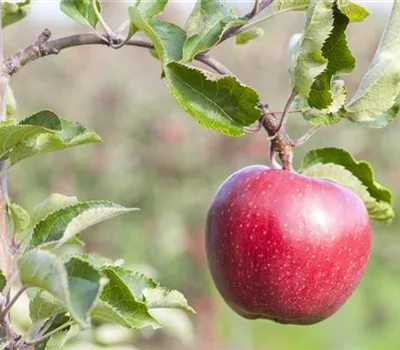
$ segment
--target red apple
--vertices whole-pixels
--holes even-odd
[[[206,240],[207,257],[212,276],[219,292],[234,311],[248,319],[265,318],[281,323],[305,325],[320,322],[335,313],[351,295],[359,283],[364,272],[370,255],[371,235],[370,220],[364,204],[356,194],[348,189],[328,181],[303,176],[293,172],[268,168],[264,166],[251,166],[242,169],[230,176],[217,191],[208,214]]]

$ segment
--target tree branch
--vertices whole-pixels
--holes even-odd
[[[8,229],[7,202],[7,181],[6,176],[0,177],[0,268],[8,279],[12,273],[13,259],[12,255]],[[0,72],[0,121],[6,119],[6,94],[9,82],[9,75]],[[2,15],[1,12],[1,0],[0,1],[0,66],[2,66],[3,60],[3,32],[1,20]],[[0,173],[5,167],[5,161],[0,161]]]
[[[61,51],[68,48],[87,45],[107,45],[109,44],[93,33],[78,34],[49,41],[51,34],[49,30],[45,29],[40,35],[37,41],[33,44],[18,52],[6,60],[3,65],[1,71],[2,75],[10,76],[18,72],[23,67],[29,63],[34,61],[40,58],[59,53]],[[195,59],[200,62],[208,66],[217,72],[223,75],[232,75],[234,74],[218,61],[206,54],[198,54]],[[135,36],[128,41],[126,45],[153,49],[154,47],[151,41],[145,37]]]
[[[0,320],[7,318],[9,313],[11,309],[19,298],[28,288],[28,286],[22,286],[17,292],[14,296],[0,313]]]
[[[122,38],[120,42],[107,42],[96,33],[86,33],[69,36],[50,41],[51,32],[46,28],[41,34],[36,42],[15,54],[3,62],[0,73],[8,77],[18,72],[25,65],[38,59],[39,58],[58,53],[62,50],[72,47],[87,45],[107,45],[115,48],[119,48],[118,44],[122,43]],[[274,0],[259,0],[248,15],[244,16],[250,20],[256,16],[272,4]],[[142,47],[151,49],[155,47],[147,37],[135,36],[127,41],[126,45]],[[237,34],[243,26],[234,26],[225,31],[219,43],[219,44]],[[213,62],[209,60],[205,53],[201,53],[195,59],[209,65],[212,69]],[[232,74],[227,72],[219,74]],[[117,40],[116,38],[108,38],[110,39]],[[204,62],[209,62],[209,64]]]
[[[218,73],[222,75],[234,75],[227,67],[217,60],[207,54],[200,54],[196,56],[196,60],[203,63],[204,64],[211,68]]]
[[[65,49],[85,45],[110,45],[106,42],[95,33],[86,33],[73,35],[49,41],[51,34],[49,30],[45,29],[41,34],[35,43],[18,52],[3,62],[1,72],[6,75],[10,76],[16,73],[27,64],[45,56],[56,54]],[[126,44],[127,45],[149,48],[154,48],[154,47],[150,40],[145,37],[134,36],[136,37],[130,39]]]

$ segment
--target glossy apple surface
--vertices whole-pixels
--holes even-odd
[[[345,188],[328,181],[311,178],[287,171],[272,169],[265,166],[252,166],[242,169],[232,175],[221,185],[214,198],[207,217],[206,247],[209,266],[216,286],[224,299],[234,311],[246,318],[252,319],[263,318],[282,323],[307,325],[322,321],[337,311],[355,290],[364,272],[370,255],[371,237],[370,219],[364,204],[356,194]]]

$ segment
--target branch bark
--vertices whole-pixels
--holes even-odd
[[[10,76],[18,72],[23,67],[29,63],[46,56],[56,54],[65,49],[79,46],[90,45],[110,45],[95,33],[90,33],[78,34],[49,41],[51,34],[49,30],[45,29],[40,35],[37,41],[33,44],[18,52],[9,58],[5,60],[2,66],[1,72],[6,75]],[[154,47],[150,40],[145,37],[136,36],[128,41],[126,45],[148,48],[154,48]]]
[[[13,260],[9,235],[8,228],[7,203],[7,181],[5,175],[0,178],[0,268],[8,279],[12,271]],[[1,70],[0,75],[0,121],[5,120],[6,118],[6,93],[9,82],[9,74],[4,74]],[[0,1],[0,67],[3,61],[3,33],[1,19],[1,0]],[[0,161],[0,172],[1,174],[5,167],[5,161]]]
[[[115,43],[111,43],[107,42],[96,33],[88,33],[69,36],[55,40],[49,41],[51,34],[49,30],[45,29],[34,44],[27,47],[9,58],[0,66],[2,75],[10,76],[18,72],[24,66],[29,63],[34,61],[39,58],[58,53],[62,50],[72,47],[87,45],[105,45],[117,47]],[[151,49],[155,47],[148,38],[135,35],[134,37],[127,41],[126,45],[142,47]],[[259,14],[272,4],[274,0],[260,0],[257,5],[246,17],[250,20]],[[219,44],[236,35],[243,26],[235,26],[228,29],[223,35]],[[204,59],[207,51],[198,55],[195,59],[204,63]]]
[[[0,161],[0,174],[4,175],[0,177],[0,268],[8,281],[12,273],[14,265],[14,260],[11,248],[11,243],[9,235],[7,205],[8,196],[7,191],[7,179],[4,173],[5,165],[6,167],[5,161]],[[19,336],[13,329],[10,323],[10,318],[8,316],[0,319],[0,340],[9,340],[11,344],[5,348],[7,349],[14,350],[13,345]],[[0,71],[0,121],[6,120],[6,95],[9,82],[10,76],[2,71]],[[0,0],[0,67],[3,63],[3,41],[2,18],[2,1]],[[9,295],[4,295],[0,294],[2,300],[0,309],[4,308]],[[1,313],[4,310],[0,310]]]

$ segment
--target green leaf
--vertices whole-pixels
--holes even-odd
[[[198,0],[186,22],[184,27],[187,32],[195,31],[200,32],[215,14],[228,14],[228,9],[224,1],[216,0]]]
[[[340,121],[345,115],[345,111],[343,107],[346,101],[347,94],[345,84],[343,80],[334,80],[332,83],[331,90],[333,98],[332,104],[327,108],[320,110],[313,108],[311,108],[307,101],[304,97],[298,96],[295,99],[293,103],[293,108],[296,109],[301,110],[303,116],[307,121],[313,125],[318,126],[318,125],[325,126],[331,125],[336,123]]]
[[[100,280],[102,276],[97,270],[85,261],[75,258],[72,259],[64,265],[56,256],[48,252],[39,250],[34,250],[21,257],[17,262],[21,280],[24,285],[38,287],[50,293],[57,298],[57,303],[61,302],[63,306],[79,324],[86,325],[88,315],[101,290],[101,285]],[[38,304],[38,296],[41,296],[43,292],[39,292],[30,305],[30,314],[34,322],[41,319],[49,317],[49,313],[58,313],[62,311],[61,307],[49,307],[49,303],[44,303],[42,298],[42,303]],[[50,296],[46,299],[55,299]]]
[[[163,12],[168,2],[168,0],[160,0],[150,1],[142,0],[138,0],[134,6],[131,7],[136,7],[140,12],[143,17],[144,20],[146,21],[154,17]],[[131,23],[129,31],[128,38],[132,37],[139,29],[136,25],[135,23],[131,22]],[[129,12],[131,11],[129,8]]]
[[[29,310],[30,316],[33,323],[43,320],[45,320],[56,315],[67,311],[66,305],[64,305],[61,301],[51,294],[41,289],[32,299],[30,303]]]
[[[294,7],[297,9],[294,9],[298,11],[306,10],[310,4],[310,0],[276,0],[274,1],[275,9],[278,11]],[[299,8],[296,7],[301,7]]]
[[[174,290],[169,290],[162,288],[158,287],[158,288],[147,289],[143,290],[143,294],[145,299],[146,306],[150,309],[170,308],[179,309],[195,313],[194,309],[189,306],[186,299],[183,294],[178,291]]]
[[[80,331],[80,327],[75,324],[67,327],[34,347],[35,350],[50,350],[48,349],[54,350],[61,349],[67,340],[71,338],[75,335]],[[62,313],[54,316],[51,324],[45,332],[44,334],[48,334],[51,332],[53,332],[60,327],[65,325],[70,322],[71,322],[71,318],[64,313]],[[39,330],[39,332],[43,332],[43,327],[47,327],[45,323]],[[62,335],[65,334],[65,337]]]
[[[35,226],[29,245],[28,249],[32,249],[39,246],[44,249],[53,249],[62,245],[75,235],[87,228],[105,220],[138,209],[132,208],[127,208],[111,202],[105,201],[90,201],[88,202],[80,202],[58,210],[52,213],[47,216]]]
[[[337,0],[336,3],[340,11],[349,18],[350,22],[362,22],[365,18],[369,16],[369,12],[363,7],[361,5],[355,4],[349,0]],[[281,10],[293,7],[296,7],[297,11],[306,10],[309,4],[310,4],[310,0],[276,0],[274,2],[276,10]],[[297,7],[302,6],[304,7],[297,8]]]
[[[57,350],[63,348],[63,347],[67,341],[75,336],[80,332],[81,328],[78,324],[73,324],[54,334],[49,338],[45,341],[39,344],[35,348],[35,350]],[[64,326],[68,323],[71,322],[71,318],[65,315],[65,314],[59,314],[55,316],[54,320],[51,325],[48,329],[45,334],[49,334],[49,333],[54,331],[62,326]]]
[[[239,136],[244,134],[243,127],[250,125],[259,119],[261,112],[258,108],[259,98],[257,92],[249,87],[242,84],[233,76],[223,76],[207,74],[200,70],[174,62],[168,65],[165,69],[165,75],[167,79],[170,91],[182,108],[195,118],[203,127],[216,130],[230,136]]]
[[[0,291],[1,293],[6,285],[6,279],[2,271],[0,269]]]
[[[186,63],[192,61],[196,55],[212,48],[219,42],[224,32],[230,27],[238,25],[243,25],[247,23],[247,19],[228,14],[221,11],[214,14],[206,23],[204,29],[188,38],[183,47],[183,59]]]
[[[184,27],[185,31],[189,33],[190,32],[195,31],[204,26],[205,19],[204,18],[205,13],[202,9],[202,3],[206,3],[213,4],[215,3],[215,1],[211,1],[207,2],[203,0],[198,0],[193,8],[191,13],[187,19],[185,24]]]
[[[375,180],[375,176],[371,167],[367,162],[361,161],[356,161],[349,153],[344,150],[335,148],[326,148],[310,151],[304,158],[301,173],[310,176],[324,178],[338,183],[348,187],[356,192],[364,202],[372,219],[379,221],[390,221],[395,215],[392,205],[393,205],[392,196],[389,190],[381,185]]]
[[[114,261],[106,257],[101,256],[94,254],[73,254],[71,255],[66,257],[68,261],[68,259],[75,257],[79,259],[83,260],[89,263],[90,265],[95,267],[96,269],[101,270],[101,268],[105,267],[105,265],[113,266],[115,263]],[[117,260],[118,263],[121,260]]]
[[[327,67],[328,61],[323,55],[323,46],[333,29],[333,16],[332,5],[333,1],[317,0],[310,4],[307,13],[307,18],[304,32],[297,42],[296,46],[292,50],[290,69],[292,80],[295,90],[300,96],[308,98],[314,81]]]
[[[256,28],[252,28],[236,36],[236,44],[241,45],[245,44],[260,37],[264,34],[264,30],[262,28],[254,27]]]
[[[334,6],[333,11],[334,17],[333,29],[328,38],[325,42],[322,48],[322,53],[324,57],[328,62],[326,69],[319,75],[315,79],[314,83],[312,84],[308,102],[311,107],[318,109],[325,109],[333,102],[333,98],[331,90],[331,81],[334,76],[346,74],[352,72],[355,66],[355,59],[350,49],[349,49],[345,32],[349,23],[349,19]]]
[[[65,267],[57,257],[50,253],[45,251],[36,250],[28,253],[18,259],[17,263],[21,281],[25,286],[35,286],[47,291],[56,297],[67,306],[71,306],[70,297],[68,287],[68,279]]]
[[[178,61],[182,59],[182,50],[184,43],[186,39],[186,33],[183,29],[176,25],[172,23],[167,22],[154,19],[149,20],[149,25],[153,28],[162,44],[163,48],[164,62],[174,61]]]
[[[36,135],[19,144],[11,151],[10,156],[11,163],[13,164],[25,158],[41,154],[58,151],[83,144],[101,142],[102,140],[98,134],[78,123],[65,119],[60,119],[62,124],[62,130],[54,134],[48,134],[50,133]]]
[[[369,14],[368,10],[361,6],[362,5],[355,4],[349,0],[338,0],[337,3],[339,8],[342,13],[348,17],[351,22],[360,22],[362,21],[369,16]]]
[[[18,125],[31,126],[39,126],[54,131],[62,131],[62,123],[60,118],[53,112],[49,110],[42,110],[22,120]]]
[[[51,331],[55,330],[54,326],[60,326],[71,320],[71,318],[67,316],[64,312],[63,314],[59,314],[50,319],[45,322],[40,322],[36,325],[31,327],[35,328],[31,331],[31,338],[35,338],[40,334],[47,334]],[[45,350],[46,346],[47,343],[49,339],[47,339],[35,345],[33,349],[36,350]]]
[[[386,221],[391,220],[394,216],[393,206],[386,202],[380,202],[374,199],[369,193],[367,189],[356,176],[355,176],[347,169],[340,165],[327,163],[328,164],[316,164],[304,170],[302,174],[307,176],[325,179],[344,186],[352,190],[363,200],[371,218],[378,221]]]
[[[400,110],[400,92],[398,96],[397,96],[395,104],[387,111],[385,112],[376,119],[373,121],[367,122],[363,122],[362,125],[371,128],[382,128],[386,126],[392,122],[399,114]]]
[[[134,296],[138,301],[145,302],[145,297],[143,291],[150,288],[150,289],[157,288],[159,285],[153,279],[142,274],[138,272],[122,267],[108,267],[119,276],[130,290]]]
[[[47,198],[42,202],[35,207],[32,213],[31,218],[32,216],[31,225],[32,228],[47,216],[52,213],[58,210],[72,205],[77,203],[78,201],[77,197],[71,195],[71,197],[56,193],[53,193]]]
[[[14,224],[14,231],[18,233],[25,231],[29,226],[30,222],[30,216],[26,210],[21,207],[21,206],[15,203],[11,203],[8,205],[8,209],[9,215]]]
[[[41,111],[25,119],[18,124],[8,121],[1,125],[0,126],[0,153],[4,158],[10,150],[19,144],[22,143],[30,137],[44,133],[54,133],[62,129],[61,121],[55,114],[49,111]]]
[[[167,22],[154,19],[149,19],[143,14],[138,6],[129,6],[129,16],[131,23],[141,30],[143,30],[147,36],[151,39],[153,43],[158,56],[162,63],[163,67],[171,61],[182,59],[182,48],[186,38],[186,34],[184,30],[177,25]]]
[[[400,93],[400,35],[397,34],[400,32],[400,1],[394,1],[392,13],[374,58],[355,95],[346,107],[348,114],[348,118],[355,122],[362,124],[367,123],[366,126],[381,118],[383,114],[387,113],[396,103],[396,99]]]
[[[27,0],[22,2],[15,2],[3,1],[1,5],[2,7],[2,26],[3,28],[14,23],[19,21],[28,15],[30,11],[31,7],[31,0]]]
[[[111,261],[105,258],[82,254],[67,257],[66,259],[76,258],[80,261],[86,261],[90,266],[94,266],[102,274],[106,276],[108,282],[104,287],[102,294],[91,311],[92,316],[101,318],[110,322],[119,324],[129,328],[141,328],[147,326],[157,328],[161,325],[149,312],[150,309],[168,308],[174,308],[194,312],[180,292],[167,290],[150,278],[139,273],[119,266],[113,265]],[[30,305],[30,314],[33,322],[46,319],[53,316],[67,311],[66,307],[57,299],[47,292],[41,291],[35,296]]]
[[[111,269],[124,281],[137,300],[144,302],[149,309],[158,308],[173,308],[180,309],[194,313],[194,311],[188,304],[184,296],[179,292],[175,290],[169,290],[162,287],[152,279],[142,274],[123,267],[112,267]]]
[[[71,298],[71,306],[75,313],[74,317],[78,317],[78,319],[85,320],[86,318],[100,294],[102,286],[102,282],[100,280],[102,276],[95,267],[91,266],[88,262],[73,256],[65,265],[68,276],[68,285]]]
[[[199,0],[193,10],[185,25],[185,31],[195,33],[187,39],[183,48],[183,59],[186,63],[192,61],[196,55],[213,47],[218,43],[226,30],[234,26],[247,24],[248,19],[244,17],[242,18],[238,17],[233,9],[228,7],[228,2],[215,0]]]
[[[7,118],[9,118],[14,114],[15,114],[17,107],[17,105],[15,97],[13,91],[9,85],[7,85],[6,94],[6,114]]]
[[[73,20],[82,25],[88,27],[96,28],[98,21],[98,19],[92,5],[92,0],[60,0],[60,9]],[[96,6],[99,12],[101,12],[101,6],[100,1],[96,0]]]
[[[76,324],[71,326],[64,330],[58,332],[52,336],[50,338],[47,342],[45,349],[46,350],[58,350],[63,348],[67,341],[74,337],[81,331],[81,327]]]
[[[106,287],[101,297],[101,301],[95,308],[94,315],[105,319],[114,322],[121,324],[130,328],[140,328],[150,324],[155,328],[159,328],[159,323],[152,317],[148,311],[149,309],[170,308],[181,309],[187,311],[194,312],[185,299],[182,294],[177,291],[171,291],[161,287],[155,281],[148,277],[141,274],[125,268],[113,266],[106,266],[102,270],[110,281]]]
[[[150,19],[154,17],[163,12],[168,2],[168,0],[151,0],[153,1],[145,0],[140,0],[137,5],[142,14],[144,14],[146,18]]]
[[[92,313],[92,317],[96,317],[111,323],[118,324],[124,327],[129,328],[140,328],[148,326],[146,322],[142,325],[134,320],[132,323],[129,317],[132,316],[128,309],[133,306],[127,301],[124,303],[129,305],[126,306],[122,304],[121,306],[124,310],[121,311],[104,301],[100,300],[96,304]],[[155,324],[154,328],[160,327],[154,319]]]
[[[148,326],[155,328],[161,327],[157,320],[150,315],[146,306],[143,302],[138,301],[125,283],[117,273],[110,268],[106,268],[102,270],[110,282],[105,286],[99,301],[94,308],[92,315],[131,328],[140,328]]]
[[[77,234],[69,239],[65,244],[70,245],[78,246],[83,247],[85,246],[85,242],[81,239],[81,235],[82,234],[78,233]]]

